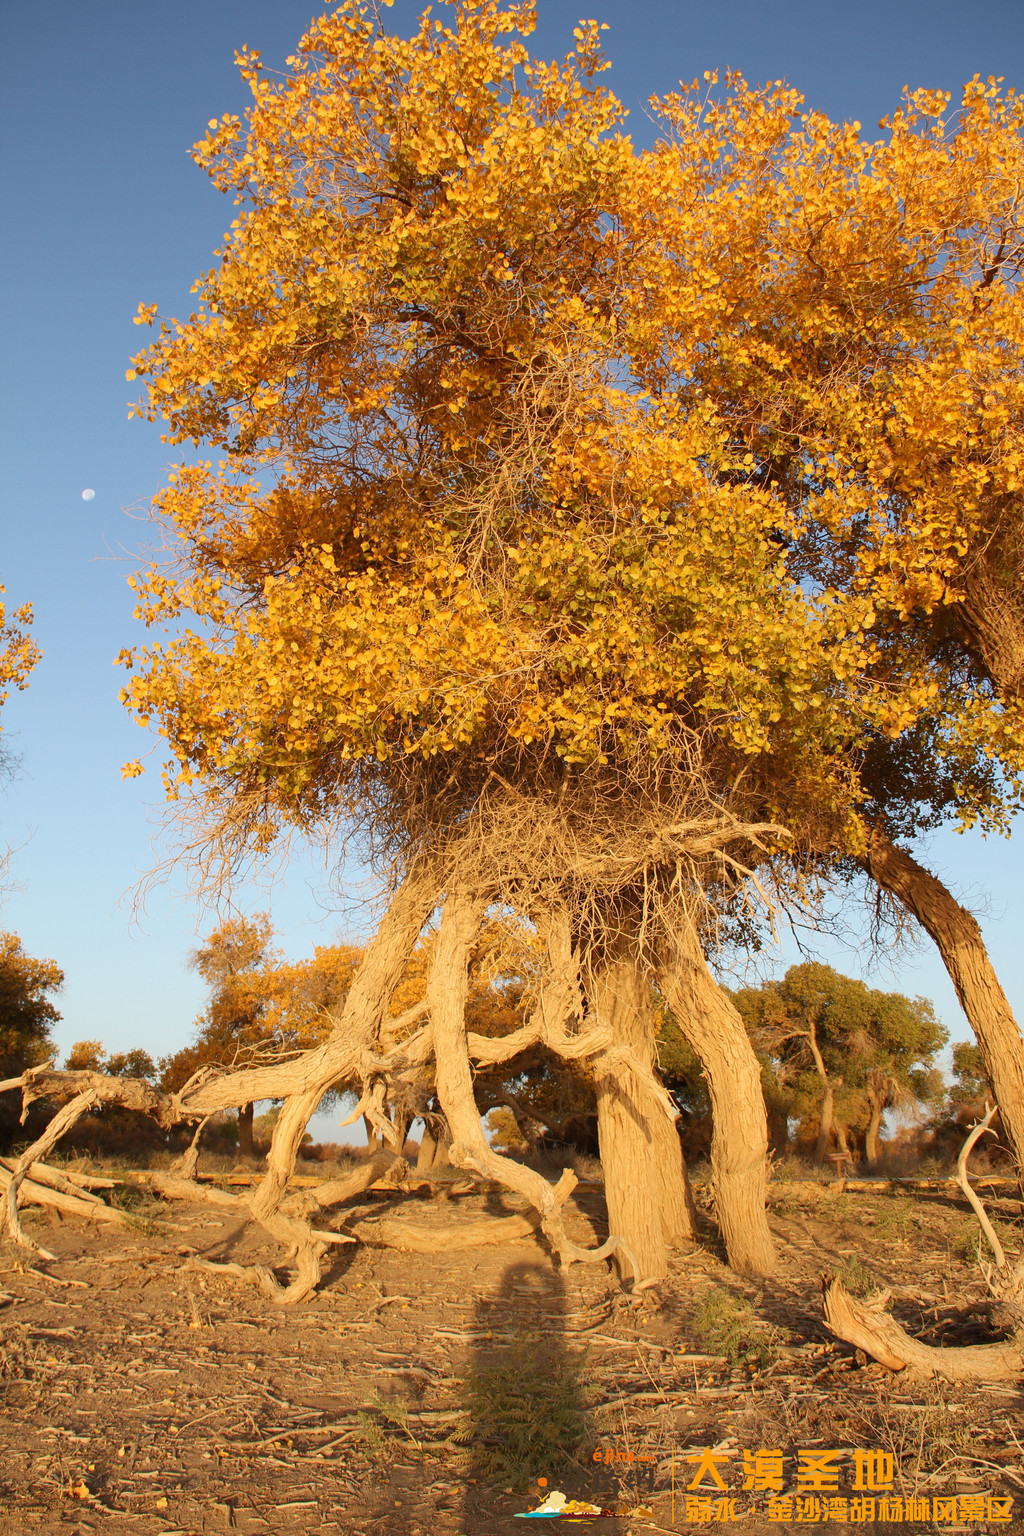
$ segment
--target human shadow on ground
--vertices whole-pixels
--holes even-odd
[[[564,1276],[540,1256],[507,1265],[495,1294],[476,1299],[473,1348],[465,1377],[463,1399],[468,1414],[462,1536],[531,1530],[514,1517],[534,1508],[555,1491],[606,1509],[638,1504],[646,1494],[639,1481],[646,1469],[610,1461],[591,1407],[595,1395],[587,1344],[571,1336],[588,1321]],[[618,1532],[629,1521],[600,1520],[601,1532]]]

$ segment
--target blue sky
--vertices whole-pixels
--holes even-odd
[[[184,1043],[204,997],[185,957],[211,923],[179,878],[151,891],[145,911],[133,919],[129,892],[160,859],[158,776],[121,783],[120,764],[152,747],[117,703],[116,653],[139,640],[126,580],[151,537],[145,513],[170,458],[156,428],[128,420],[125,370],[145,335],[130,323],[140,301],[158,304],[162,314],[188,313],[188,291],[233,214],[188,156],[209,118],[246,107],[232,55],[244,44],[260,49],[268,66],[281,68],[313,12],[307,0],[176,0],[172,6],[101,0],[93,5],[6,0],[0,19],[6,67],[0,122],[5,239],[0,259],[2,348],[0,470],[0,575],[12,605],[31,599],[44,658],[27,690],[6,705],[2,733],[21,768],[0,795],[0,843],[14,849],[0,924],[19,933],[30,952],[55,958],[67,973],[57,1043],[100,1037],[111,1050],[141,1045],[157,1056]],[[631,109],[627,127],[639,143],[653,134],[643,102],[708,69],[738,68],[753,82],[785,77],[830,117],[859,120],[867,131],[896,106],[904,83],[956,90],[977,72],[1024,89],[1024,11],[1019,0],[989,0],[983,15],[958,0],[772,0],[631,0],[608,0],[586,11],[611,25],[604,38],[614,67],[604,78]],[[977,910],[1010,1000],[1024,1012],[1020,844],[941,834],[926,851],[928,860]],[[330,880],[312,859],[298,858],[272,889],[236,892],[242,910],[270,908],[289,955],[366,932],[369,892],[358,868]],[[955,1037],[967,1032],[944,971],[929,947],[895,956],[868,977],[876,985],[929,995]],[[536,51],[552,56],[568,49],[583,0],[540,0]],[[848,948],[817,944],[817,954],[856,975],[871,957],[856,934]],[[420,6],[401,0],[384,16],[395,29],[408,29]],[[796,956],[789,944],[770,965],[779,971]]]

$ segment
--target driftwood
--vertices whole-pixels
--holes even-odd
[[[860,1349],[893,1372],[939,1376],[949,1380],[1017,1380],[1024,1372],[1024,1334],[1020,1330],[1007,1340],[987,1345],[947,1348],[929,1346],[910,1336],[885,1309],[890,1293],[883,1292],[864,1302],[851,1296],[837,1277],[823,1282],[823,1305],[826,1325],[837,1338]]]

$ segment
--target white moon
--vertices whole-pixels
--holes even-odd
[[[91,501],[95,496],[95,489],[87,488],[82,491],[81,496],[84,501]]]

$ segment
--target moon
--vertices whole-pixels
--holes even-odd
[[[90,501],[94,499],[96,494],[94,489],[88,488],[82,491],[81,496],[83,501]]]

